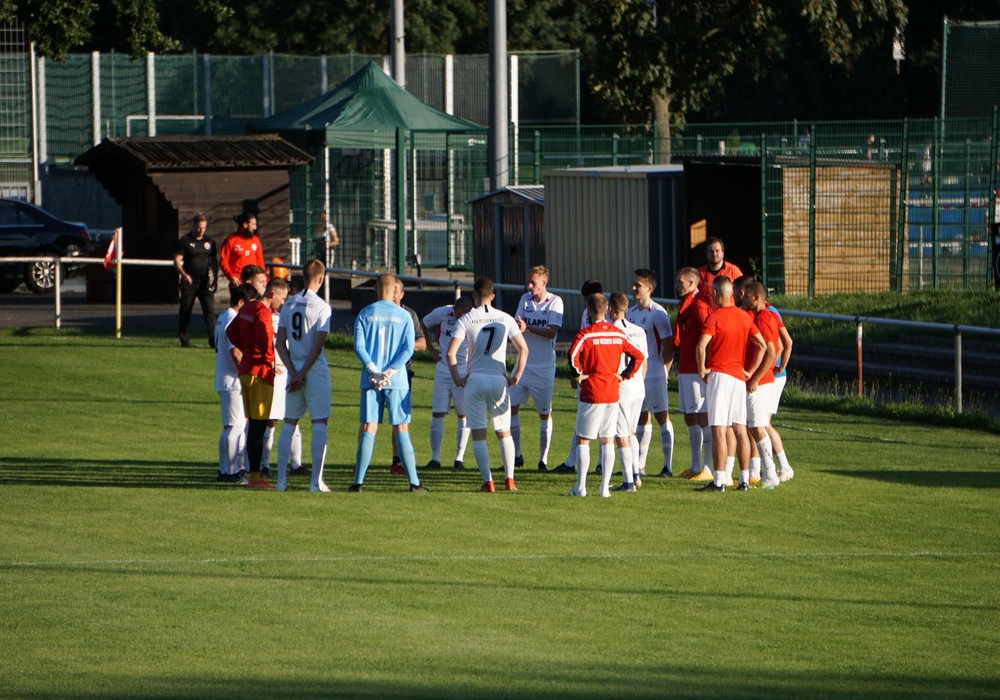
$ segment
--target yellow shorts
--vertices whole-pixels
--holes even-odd
[[[242,396],[246,418],[253,420],[269,420],[274,387],[257,375],[240,375],[239,379],[242,387]]]

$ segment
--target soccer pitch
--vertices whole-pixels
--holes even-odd
[[[0,697],[446,697],[650,697],[829,698],[996,697],[1000,692],[1000,435],[781,407],[776,419],[797,477],[772,492],[697,494],[689,482],[648,477],[638,493],[579,499],[561,498],[575,477],[537,474],[537,418],[530,409],[522,413],[526,468],[517,472],[518,493],[482,494],[470,447],[464,473],[448,468],[420,473],[429,494],[408,494],[404,477],[389,476],[389,429],[381,429],[364,494],[346,494],[355,452],[360,367],[350,350],[328,350],[334,390],[326,480],[338,493],[308,493],[306,479],[293,478],[287,494],[216,484],[219,411],[210,350],[179,350],[175,338],[82,336],[66,332],[1,330],[4,415],[0,455]],[[432,364],[417,362],[412,433],[418,464],[427,462]],[[576,404],[565,380],[558,380],[551,466],[566,457]],[[687,466],[688,450],[680,415],[672,415],[677,433],[675,473]],[[450,466],[454,453],[454,417],[449,415],[441,463]],[[495,475],[500,473],[496,439],[491,439]],[[655,439],[649,466],[658,465]]]

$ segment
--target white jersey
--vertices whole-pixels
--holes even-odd
[[[543,328],[550,326],[562,327],[563,321],[563,301],[559,296],[546,292],[545,298],[541,302],[536,301],[531,293],[523,294],[519,301],[516,314],[528,327]],[[555,338],[545,338],[537,334],[524,332],[524,336],[532,362],[525,369],[525,373],[541,375],[553,378],[556,363]]]
[[[231,352],[234,346],[229,340],[225,332],[227,327],[237,317],[237,311],[229,307],[218,317],[214,332],[216,351],[215,384],[215,391],[239,391],[241,387],[238,376],[238,369]]]
[[[649,357],[645,331],[637,325],[624,319],[620,319],[612,324],[623,330],[631,343],[642,353],[644,360],[648,362]],[[623,380],[619,385],[620,401],[631,399],[642,398],[645,393],[645,382],[640,368],[627,380]],[[620,371],[625,365],[625,357],[624,354]]]
[[[436,308],[422,318],[422,322],[429,330],[436,326],[438,327],[437,343],[440,354],[440,358],[436,366],[436,374],[450,377],[446,356],[458,320],[455,316],[453,305],[445,305]],[[464,374],[466,370],[467,342],[463,341],[458,350],[457,357],[457,363],[459,374]]]
[[[289,355],[295,367],[300,368],[305,364],[319,334],[329,333],[332,313],[329,305],[311,290],[305,290],[290,297],[280,311],[279,329],[284,327]],[[325,352],[317,357],[316,364],[326,364]]]
[[[661,352],[662,343],[672,343],[672,331],[669,317],[664,307],[652,300],[648,306],[642,308],[637,304],[628,309],[626,313],[626,320],[641,327],[646,332],[647,355],[649,362],[647,378],[665,377],[666,374]]]
[[[277,335],[279,328],[279,320],[280,318],[279,313],[272,313],[272,339],[275,344],[274,363],[275,369],[280,369],[284,370],[285,366],[281,359],[281,358],[276,349]],[[280,372],[277,374],[284,374]]]
[[[467,363],[468,374],[493,374],[507,376],[506,355],[508,339],[522,334],[511,315],[487,305],[476,307],[459,319],[454,330],[453,339],[466,339],[468,356]]]

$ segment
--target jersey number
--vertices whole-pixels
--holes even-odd
[[[301,312],[294,312],[291,319],[292,331],[292,337],[296,340],[301,340],[303,332],[302,328],[303,326],[303,318]]]
[[[492,351],[496,333],[496,327],[492,326],[487,326],[483,328],[484,333],[488,333],[489,337],[485,348],[484,355],[490,355]]]

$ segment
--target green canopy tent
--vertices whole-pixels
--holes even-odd
[[[406,197],[401,195],[406,189],[407,152],[414,153],[418,150],[448,151],[448,178],[452,177],[448,136],[458,134],[474,136],[485,145],[486,128],[428,106],[401,88],[373,62],[368,63],[331,91],[303,104],[252,124],[248,130],[254,132],[277,132],[290,141],[310,150],[322,149],[324,173],[324,211],[330,211],[330,149],[379,149],[386,154],[385,179],[395,170],[391,189],[395,192],[396,206],[392,215],[385,211],[379,221],[393,219],[392,227],[396,234],[396,270],[402,274],[405,263],[405,226],[398,226],[400,221],[407,221]],[[449,198],[446,225],[452,221],[452,203]],[[383,189],[387,211],[389,183],[385,182]],[[416,227],[416,202],[410,225]],[[388,164],[388,153],[395,150],[395,159]],[[389,224],[380,224],[386,232]]]

